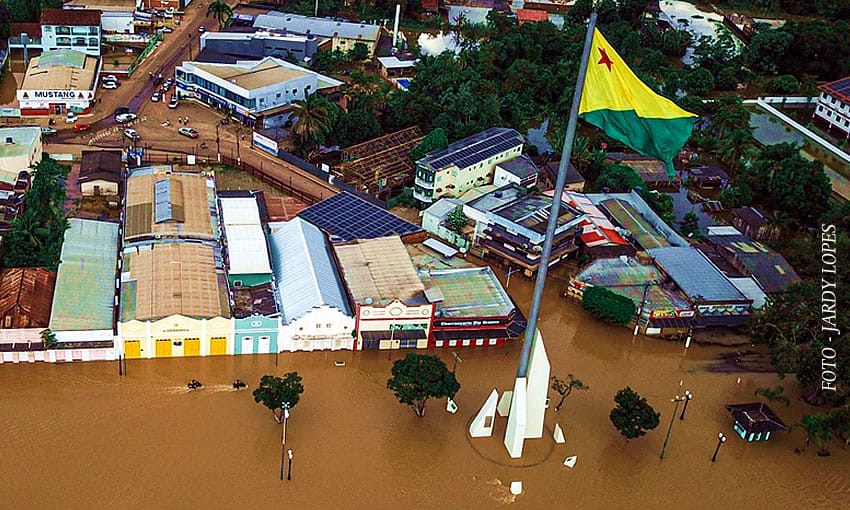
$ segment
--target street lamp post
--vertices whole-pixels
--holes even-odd
[[[454,376],[456,369],[458,361],[459,362],[463,362],[462,358],[458,355],[456,351],[452,351],[452,354],[454,358],[454,362],[453,366],[452,373]]]
[[[683,410],[679,418],[680,420],[684,420],[688,404],[693,397],[693,395],[690,391],[686,391],[684,395],[685,402],[684,405]]]
[[[285,450],[286,430],[286,426],[289,416],[289,403],[283,403],[281,407],[284,412],[284,418],[282,422],[281,447],[280,479],[282,481],[284,478],[284,470]],[[290,457],[291,459],[291,452]]]
[[[722,432],[718,434],[718,443],[712,458],[712,462],[716,462],[716,459],[720,448],[722,444],[726,442],[726,437]]]
[[[660,459],[663,460],[665,455],[666,450],[671,434],[673,425],[678,409],[679,404],[684,398],[677,395],[670,401],[675,402],[674,411],[671,416],[671,420],[668,429],[663,445],[660,456]]]
[[[293,457],[293,451],[294,450],[290,449],[288,450],[289,468],[288,466],[287,480],[291,480],[292,463]]]
[[[506,283],[505,288],[508,289],[510,283],[511,275],[522,270],[519,267],[515,269],[511,266],[509,265],[507,270],[506,273]]]
[[[217,155],[217,162],[221,162],[220,142],[219,131],[221,124],[221,120],[220,122],[216,124],[216,133]]]

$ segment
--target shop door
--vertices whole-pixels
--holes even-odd
[[[227,341],[225,337],[212,337],[210,340],[210,355],[225,355],[227,352]]]
[[[241,354],[254,354],[254,341],[253,337],[247,336],[242,337],[241,344]]]
[[[259,339],[259,343],[257,353],[271,353],[270,336],[260,336]]]
[[[193,338],[184,340],[184,356],[200,356],[200,340]]]
[[[171,357],[172,353],[172,346],[171,339],[157,339],[155,346],[155,355],[157,358],[164,357]]]
[[[128,340],[124,342],[124,354],[125,358],[132,359],[136,359],[141,357],[140,350],[140,340]]]

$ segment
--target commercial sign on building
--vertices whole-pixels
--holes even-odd
[[[67,101],[84,101],[94,99],[93,91],[87,90],[83,91],[79,90],[19,90],[17,93],[19,100],[28,101],[46,100]]]
[[[650,313],[650,317],[653,319],[687,318],[691,318],[694,317],[694,310],[688,309],[679,310],[667,309],[662,310],[654,310]]]
[[[435,320],[435,327],[471,327],[492,326],[503,325],[509,323],[511,319],[486,319],[464,320]]]

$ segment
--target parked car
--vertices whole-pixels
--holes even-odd
[[[184,136],[186,136],[190,138],[197,138],[199,137],[199,133],[193,128],[189,127],[182,127],[178,129],[178,133]]]
[[[179,103],[179,97],[178,99],[177,95],[172,95],[170,100],[168,106],[171,109],[176,109]]]
[[[117,116],[121,114],[125,114],[130,112],[129,108],[125,106],[121,106],[121,107],[116,108],[113,115]]]
[[[65,117],[65,122],[69,124],[75,123],[77,120],[77,115],[73,112],[67,112],[66,119]]]
[[[160,101],[162,97],[162,93],[158,91],[157,91],[152,94],[151,99],[152,102],[158,102]]]
[[[130,122],[136,119],[138,117],[132,113],[122,113],[115,116],[115,122],[122,124]]]
[[[174,79],[172,78],[167,78],[165,81],[163,86],[165,90],[168,90],[174,83]]]
[[[198,29],[199,33],[204,33],[206,30],[204,26],[202,24]]]
[[[165,33],[172,33],[173,31],[173,29],[169,27],[163,27],[159,29],[160,32]]]
[[[82,132],[87,131],[91,129],[91,124],[76,123],[72,129],[76,132]]]
[[[108,75],[103,78],[103,81],[113,81],[117,82],[119,81],[118,78],[114,75]]]
[[[102,84],[102,88],[108,90],[117,89],[119,85],[119,82],[115,81],[103,81]]]
[[[130,128],[126,128],[123,132],[124,136],[134,141],[139,141],[140,137],[138,133],[135,129]]]
[[[44,137],[45,136],[53,135],[57,133],[57,131],[55,128],[47,127],[41,127],[41,133]]]

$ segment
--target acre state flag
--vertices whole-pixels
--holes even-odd
[[[605,131],[607,135],[625,144],[642,155],[654,157],[666,163],[668,175],[672,178],[675,174],[673,159],[683,147],[690,136],[697,116],[680,108],[670,100],[656,93],[637,77],[596,28],[593,35],[590,58],[588,62],[586,79],[579,107],[579,117]]]

